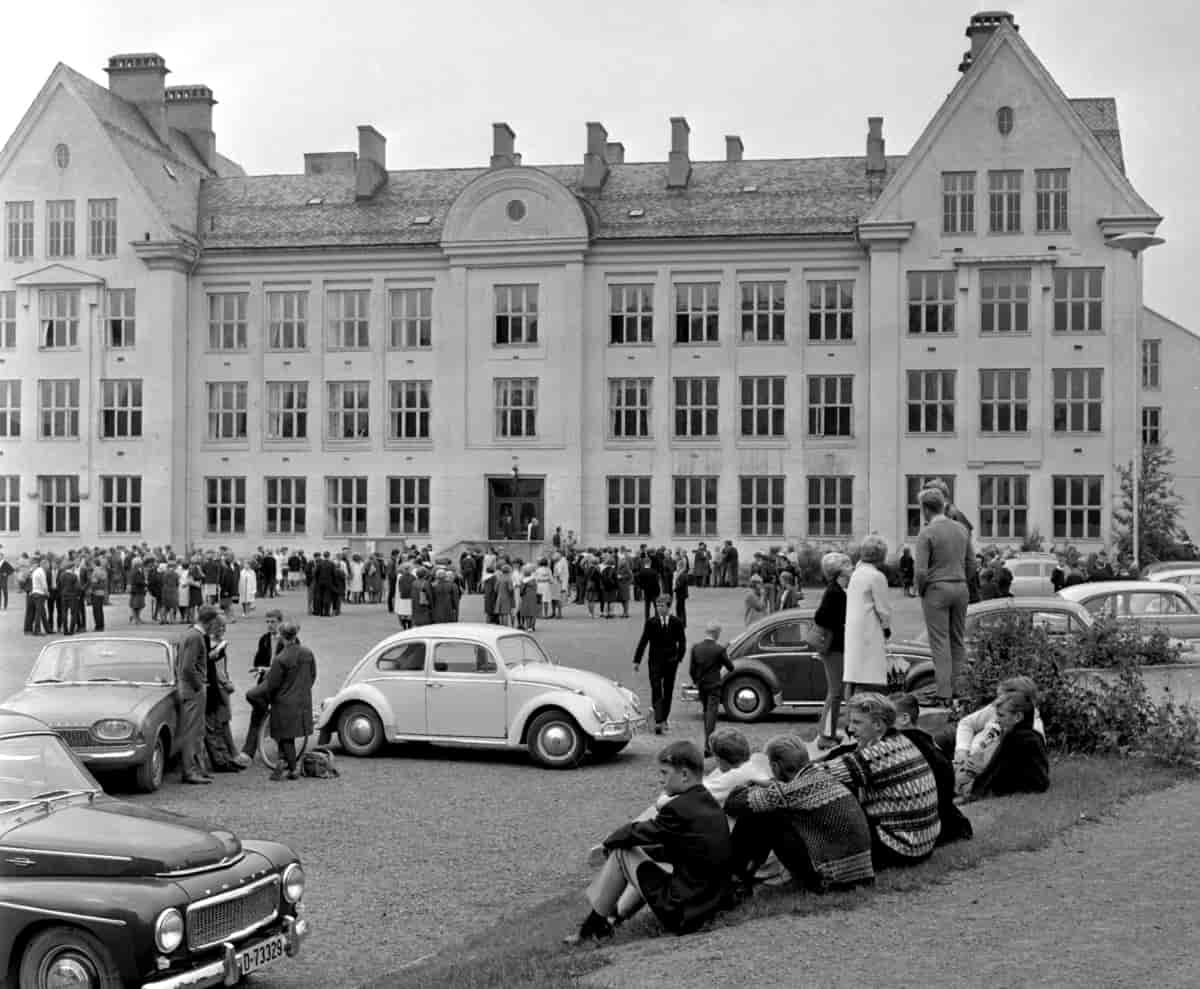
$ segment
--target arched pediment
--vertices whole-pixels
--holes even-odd
[[[541,170],[526,165],[488,171],[465,187],[449,210],[443,228],[442,247],[449,252],[496,249],[505,246],[539,250],[554,249],[577,251],[585,249],[589,238],[589,227],[580,202],[562,183]]]

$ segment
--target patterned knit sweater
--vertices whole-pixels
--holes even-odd
[[[827,770],[857,796],[881,843],[899,855],[921,859],[932,851],[940,831],[937,788],[933,773],[923,755],[909,739],[895,730],[890,730],[876,742],[823,763]]]

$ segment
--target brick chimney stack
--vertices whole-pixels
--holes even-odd
[[[386,152],[386,140],[373,126],[361,124],[358,128],[359,146],[355,170],[356,180],[356,199],[361,200],[370,198],[387,183]]]
[[[691,164],[689,153],[689,144],[690,128],[685,117],[671,117],[670,121],[671,125],[671,149],[669,154],[667,187],[682,189],[687,187],[690,178]]]
[[[1013,13],[1005,11],[981,11],[971,17],[968,27],[965,32],[971,43],[971,49],[965,53],[958,67],[960,72],[965,73],[975,62],[997,28],[1006,22],[1019,32],[1019,27],[1015,22]]]
[[[167,143],[168,129],[165,96],[165,77],[169,72],[162,56],[155,53],[130,53],[111,56],[106,70],[109,76],[109,89],[116,96],[136,106],[160,140]]]
[[[883,117],[868,117],[868,133],[866,143],[866,170],[868,174],[882,173],[886,171],[885,144],[882,134]]]
[[[743,160],[744,154],[744,145],[740,136],[732,135],[727,135],[725,139],[726,151],[726,162],[739,162]]]
[[[495,169],[513,167],[519,165],[519,157],[515,152],[515,133],[507,123],[499,122],[493,124],[493,151],[490,162],[490,168]]]
[[[217,103],[210,88],[203,85],[175,86],[166,88],[164,94],[166,121],[167,126],[182,132],[187,136],[200,157],[209,168],[215,169],[215,134],[213,130],[213,106]]]
[[[608,135],[604,126],[597,122],[588,122],[586,126],[587,130],[587,148],[584,158],[584,166],[581,187],[585,192],[599,192],[603,187],[609,173],[609,165],[606,153]]]
[[[605,149],[605,157],[609,164],[624,164],[625,160],[625,148],[622,142],[607,142]]]

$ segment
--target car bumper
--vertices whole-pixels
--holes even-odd
[[[239,978],[237,955],[261,942],[267,941],[278,932],[255,938],[236,946],[229,942],[224,943],[222,957],[201,966],[160,979],[143,983],[142,989],[201,989],[221,985],[232,986],[238,984]],[[285,917],[283,923],[286,957],[294,957],[299,951],[301,943],[309,933],[306,918]]]
[[[73,748],[73,752],[90,770],[103,772],[131,768],[142,765],[149,759],[151,750],[147,743],[130,743],[125,745],[115,745]]]
[[[681,687],[680,692],[681,699],[685,701],[700,702],[700,694],[698,689],[693,685],[686,685]],[[782,692],[775,692],[772,696],[772,700],[773,706],[778,707],[782,706],[784,702]]]
[[[629,740],[639,731],[645,728],[646,720],[643,716],[619,721],[603,722],[594,736],[596,739],[609,741],[614,740]]]

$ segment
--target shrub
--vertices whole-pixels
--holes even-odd
[[[1069,658],[1074,666],[1106,669],[1119,668],[1126,665],[1160,665],[1179,662],[1180,646],[1158,628],[1147,634],[1138,623],[1121,622],[1110,618],[1099,618],[1091,628],[1078,639],[1079,651]]]

